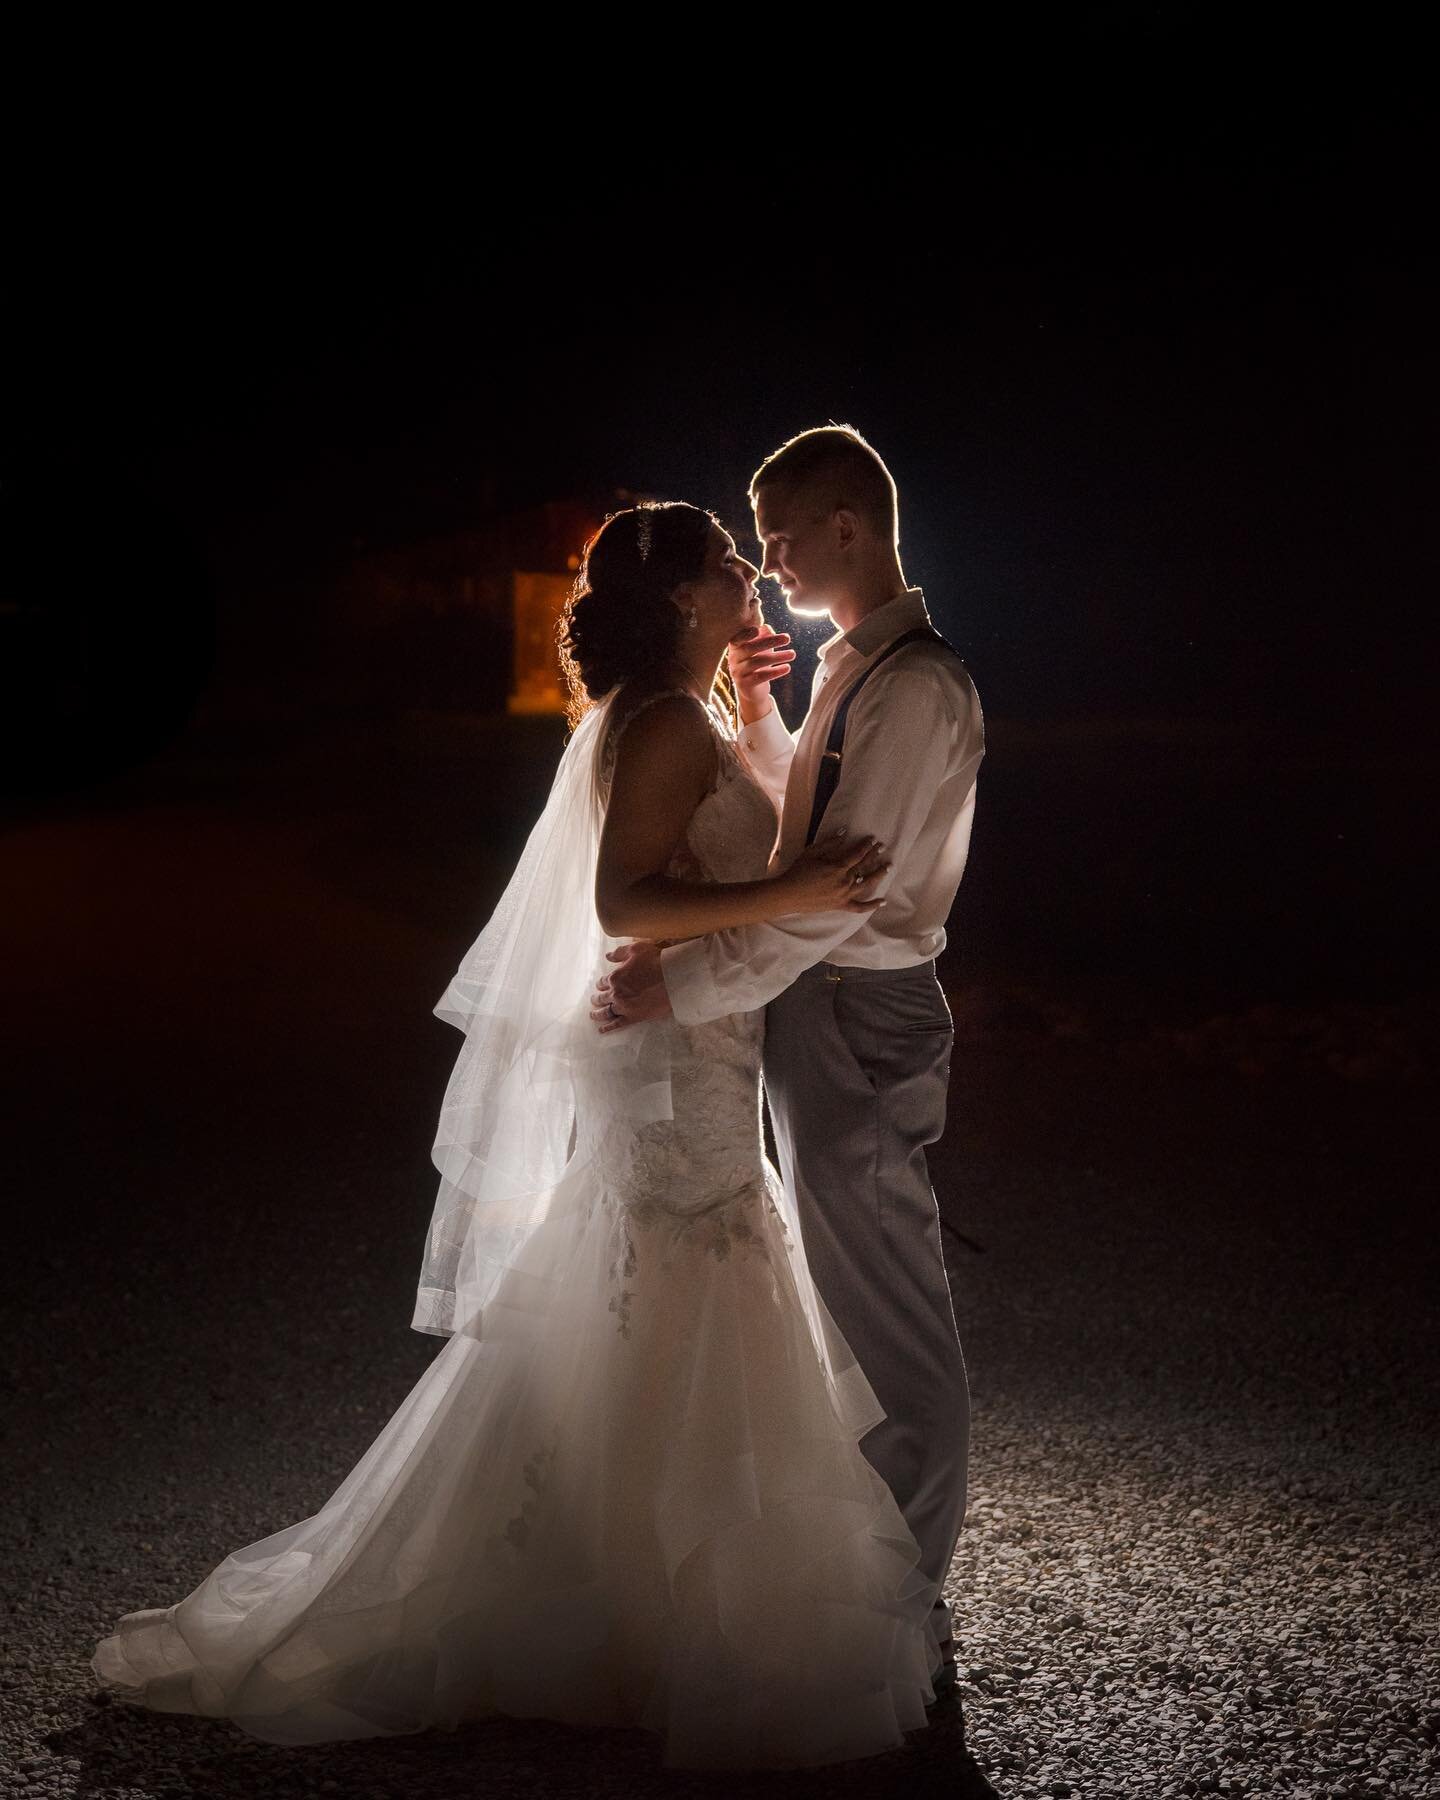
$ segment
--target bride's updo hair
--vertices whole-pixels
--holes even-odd
[[[621,682],[673,655],[684,626],[670,597],[679,584],[698,579],[704,571],[710,533],[717,521],[711,512],[682,502],[646,503],[611,514],[586,545],[579,571],[557,626],[561,665],[570,696],[566,712],[572,729],[595,702]]]

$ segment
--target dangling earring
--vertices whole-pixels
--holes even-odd
[[[686,624],[688,629],[694,629],[698,627],[698,613],[696,608],[692,601],[689,607],[686,617]]]

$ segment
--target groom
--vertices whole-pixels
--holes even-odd
[[[861,1443],[866,1456],[891,1489],[921,1550],[923,1574],[943,1584],[965,1511],[969,1395],[924,1149],[943,1131],[953,1026],[933,961],[946,943],[945,925],[966,861],[984,735],[980,704],[962,662],[932,629],[921,589],[907,588],[899,560],[896,486],[880,456],[851,427],[804,431],[765,459],[750,486],[765,575],[778,579],[792,613],[828,615],[837,630],[821,647],[808,715],[792,739],[768,693],[791,659],[787,636],[766,631],[730,649],[741,714],[740,747],[782,816],[772,870],[785,869],[817,832],[877,836],[892,867],[877,911],[813,914],[718,932],[662,949],[642,942],[613,953],[618,966],[596,1000],[623,1023],[668,1015],[687,1025],[767,1005],[763,1078],[785,1182],[798,1211],[806,1259],[818,1289],[887,1414]],[[955,1686],[952,1620],[942,1598],[935,1619],[944,1650],[936,1695]]]

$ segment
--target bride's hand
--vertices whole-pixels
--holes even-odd
[[[872,836],[849,836],[840,828],[825,838],[805,848],[786,872],[774,878],[787,912],[803,913],[836,911],[871,912],[884,902],[873,894],[875,883],[890,871],[891,864],[883,858],[883,846]]]

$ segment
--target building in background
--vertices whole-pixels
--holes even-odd
[[[575,555],[572,566],[564,575],[547,571],[517,570],[512,573],[512,611],[514,642],[513,671],[506,709],[514,713],[552,713],[565,711],[568,696],[561,677],[557,651],[557,624],[570,593],[580,558]]]
[[[353,661],[370,704],[488,712],[559,713],[566,707],[556,647],[556,625],[572,585],[584,547],[604,512],[595,501],[580,499],[551,502],[489,519],[467,529],[391,545],[358,547],[339,586],[335,628],[349,636]],[[609,504],[626,505],[632,496],[616,493]]]

